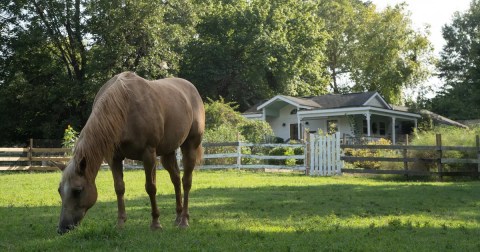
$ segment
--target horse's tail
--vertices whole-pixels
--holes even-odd
[[[203,158],[204,150],[201,143],[200,143],[199,147],[198,145],[196,152],[197,150],[196,157],[196,165],[199,166],[203,164]]]

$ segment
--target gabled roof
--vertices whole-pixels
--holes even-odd
[[[337,108],[356,107],[375,106],[379,106],[383,108],[392,109],[392,107],[376,92],[364,92],[362,93],[340,94],[332,94],[310,97],[295,97],[280,95],[278,95],[266,101],[263,101],[249,108],[245,113],[251,114],[252,113],[260,113],[263,108],[267,107],[279,102],[290,104],[294,106],[308,110],[316,110]]]
[[[291,97],[291,96],[278,95],[257,107],[258,110],[263,109],[263,108],[272,104],[277,101],[282,101],[286,103],[290,104],[294,106],[306,109],[318,108],[320,107],[317,103],[310,99],[306,98]]]

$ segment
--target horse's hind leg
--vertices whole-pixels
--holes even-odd
[[[114,158],[112,162],[110,165],[114,181],[114,186],[117,197],[118,214],[117,225],[118,228],[123,228],[125,223],[127,219],[125,208],[124,196],[125,190],[125,186],[123,178],[123,163],[122,165],[123,158]]]
[[[197,156],[199,152],[199,148],[201,148],[200,141],[186,141],[181,147],[183,158],[183,165],[184,171],[182,180],[184,193],[184,203],[181,215],[180,216],[180,220],[179,227],[189,227],[188,219],[189,221],[189,194],[192,184],[192,174],[197,160]]]
[[[162,227],[159,221],[159,212],[156,201],[156,191],[157,193],[156,184],[156,153],[154,149],[147,148],[144,154],[143,159],[144,167],[146,178],[145,188],[148,195],[149,195],[151,206],[152,213],[151,211],[152,219],[151,226],[150,226],[152,230],[161,229]]]
[[[169,172],[170,178],[174,186],[176,198],[176,214],[177,214],[175,222],[176,226],[180,224],[181,217],[180,219],[183,207],[182,204],[182,200],[180,172],[177,162],[175,152],[174,152],[167,155],[162,156],[161,160],[163,165],[165,169]]]

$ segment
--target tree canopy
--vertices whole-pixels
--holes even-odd
[[[480,118],[480,34],[479,26],[480,22],[480,1],[472,0],[469,10],[464,13],[455,13],[452,23],[443,27],[443,37],[447,41],[442,51],[438,66],[439,72],[439,76],[443,79],[445,84],[440,91],[438,96],[431,100],[432,110],[453,119],[476,119]]]
[[[113,75],[128,70],[150,79],[177,76],[188,79],[196,85],[204,99],[225,97],[226,102],[234,102],[244,109],[263,99],[279,94],[298,96],[320,95],[325,93],[374,90],[379,91],[389,102],[400,103],[400,89],[420,82],[426,75],[425,67],[429,64],[428,54],[431,47],[424,34],[411,28],[409,17],[402,4],[379,12],[372,3],[358,0],[266,0],[175,0],[163,1],[141,0],[83,0],[0,0],[0,122],[0,143],[21,142],[30,137],[60,139],[68,124],[80,130],[89,115],[95,92]]]

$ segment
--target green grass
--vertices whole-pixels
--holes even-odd
[[[377,177],[356,177],[348,176],[326,177],[311,177],[295,174],[279,174],[231,171],[197,171],[194,175],[194,183],[191,194],[190,229],[180,230],[173,226],[175,214],[173,188],[165,171],[158,172],[158,203],[160,208],[163,231],[153,232],[149,230],[150,214],[149,200],[144,190],[144,171],[125,171],[127,213],[129,218],[123,230],[116,230],[116,199],[110,172],[101,170],[97,178],[99,197],[98,202],[88,213],[80,227],[74,231],[62,236],[56,234],[56,227],[60,210],[60,200],[56,191],[61,173],[0,173],[0,251],[88,250],[103,251],[121,250],[156,251],[384,251],[480,251],[480,181],[448,182],[422,182],[381,179]]]

